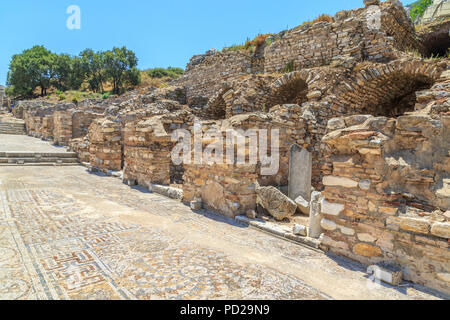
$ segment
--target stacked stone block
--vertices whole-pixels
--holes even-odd
[[[322,194],[325,198],[321,204],[321,209],[324,216],[321,225],[326,231],[321,237],[322,245],[330,250],[367,264],[373,264],[381,261],[401,265],[405,279],[426,285],[449,293],[450,273],[449,262],[450,216],[450,180],[448,175],[450,167],[450,117],[443,115],[437,120],[425,115],[416,115],[412,114],[394,119],[369,117],[361,123],[355,122],[355,117],[341,119],[344,127],[325,136],[324,141],[329,147],[329,153],[326,158],[328,166],[323,181],[325,188]]]
[[[89,148],[90,154],[90,162],[91,166],[100,170],[105,171],[109,170],[118,171],[122,170],[122,137],[121,126],[119,122],[114,122],[107,119],[98,119],[93,121],[89,128],[89,140],[90,144]]]
[[[124,137],[124,180],[129,181],[133,181],[140,185],[149,186],[150,182],[152,184],[170,185],[179,176],[178,172],[183,169],[174,167],[171,157],[171,152],[176,142],[172,140],[172,131],[179,129],[184,129],[188,130],[193,124],[193,117],[191,113],[186,111],[180,111],[173,114],[155,116],[143,121],[128,123],[125,128]]]

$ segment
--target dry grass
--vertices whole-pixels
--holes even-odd
[[[321,15],[317,17],[317,18],[312,21],[312,24],[320,22],[326,22],[333,23],[334,21],[333,17],[332,17],[329,15],[325,14],[321,14]]]
[[[137,87],[140,88],[147,87],[151,86],[159,88],[163,88],[168,86],[168,84],[174,79],[170,77],[156,78],[152,78],[146,71],[142,71],[141,74],[141,84]]]
[[[264,44],[268,43],[268,38],[273,34],[259,34],[252,40],[248,39],[243,45],[235,45],[228,47],[223,48],[222,52],[237,51],[243,51],[245,50],[253,52],[257,50],[263,46]]]

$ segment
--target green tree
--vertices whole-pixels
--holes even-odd
[[[7,77],[7,84],[13,89],[7,90],[9,94],[17,97],[22,96],[28,97],[33,95],[36,90],[39,86],[41,95],[43,96],[47,94],[47,89],[50,88],[52,80],[55,76],[54,63],[57,56],[42,46],[35,46],[32,48],[24,51],[20,54],[14,55],[11,60]]]
[[[416,18],[422,16],[427,8],[432,4],[433,0],[418,0],[412,4],[412,7],[410,11],[410,15],[413,21],[416,21]]]
[[[95,92],[103,92],[103,84],[105,80],[105,67],[104,52],[95,52],[91,49],[87,49],[80,53],[80,58],[81,70],[85,75],[89,83],[89,88]]]
[[[78,90],[81,86],[84,80],[84,73],[82,67],[81,58],[71,56],[67,54],[63,54],[56,56],[54,68],[55,74],[55,78],[53,84],[55,88],[61,91],[65,91],[70,89],[74,90]]]
[[[113,48],[112,50],[104,52],[105,69],[105,73],[108,80],[112,82],[113,86],[113,93],[120,94],[126,84],[131,85],[136,85],[140,83],[140,73],[136,67],[138,62],[138,59],[133,51],[129,50],[125,47],[120,48]]]

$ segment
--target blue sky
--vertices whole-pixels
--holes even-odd
[[[275,33],[298,25],[305,21],[313,19],[323,12],[332,15],[341,10],[363,7],[363,0],[315,0],[311,1],[297,0],[229,0],[225,1],[209,0],[139,0],[39,0],[21,0],[5,1],[1,0],[0,5],[0,84],[5,84],[9,63],[11,56],[35,45],[43,45],[54,52],[76,54],[87,48],[98,50],[106,50],[116,46],[125,46],[135,51],[139,59],[139,68],[144,69],[154,67],[184,67],[191,56],[204,52],[212,48],[220,49],[224,47],[245,42],[247,37],[252,38],[260,33]],[[81,10],[81,30],[67,30],[66,21],[70,15],[65,12],[70,5],[78,5]],[[413,1],[403,1],[408,4]]]

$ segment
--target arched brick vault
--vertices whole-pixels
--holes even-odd
[[[274,82],[271,87],[271,94],[268,100],[268,104],[272,107],[279,104],[294,104],[301,105],[309,99],[307,99],[308,89],[308,73],[304,71],[297,71],[286,74]]]
[[[205,113],[208,118],[215,119],[225,119],[227,106],[223,96],[226,93],[232,89],[231,85],[226,85],[220,90],[210,99],[205,108]]]
[[[205,116],[212,119],[224,119],[239,114],[260,111],[267,112],[273,107],[277,105],[288,104],[296,104],[301,105],[308,100],[310,91],[317,90],[311,85],[317,78],[312,70],[303,70],[289,73],[282,76],[271,74],[251,75],[230,84],[224,84],[222,89],[217,92],[209,101],[205,109]]]
[[[416,60],[418,61],[405,61],[392,63],[385,65],[371,67],[356,71],[350,79],[344,81],[333,90],[334,96],[330,101],[339,109],[344,110],[346,114],[370,114],[376,116],[381,116],[396,117],[402,115],[406,112],[413,111],[416,103],[416,92],[431,87],[443,70],[435,64]]]

